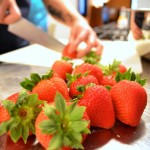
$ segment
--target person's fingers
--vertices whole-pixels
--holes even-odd
[[[3,0],[4,1],[0,1],[0,23],[2,23],[6,14],[7,9],[8,5],[8,3]]]
[[[88,33],[85,29],[85,31],[83,31],[72,41],[70,43],[69,50],[68,48],[69,53],[72,53],[77,50],[78,47],[80,43],[87,40],[89,32]]]
[[[6,0],[8,1],[3,1],[2,6],[1,4],[2,8],[1,6],[2,15],[0,11],[0,13],[1,19],[0,17],[0,22],[3,24],[10,24],[15,22],[21,17],[21,13],[15,1],[13,0]]]
[[[4,23],[7,24],[13,23],[17,21],[19,18],[20,20],[21,14],[20,9],[18,7],[15,1],[12,1],[9,9],[9,15],[6,16],[4,20]]]
[[[96,39],[95,35],[90,35],[87,40],[86,43],[86,47],[80,51],[79,49],[77,56],[79,58],[89,53],[94,46],[95,48],[96,43]]]
[[[96,45],[95,46],[97,55],[102,55],[103,49],[104,48],[99,39],[96,40]]]

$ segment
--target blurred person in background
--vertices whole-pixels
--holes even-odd
[[[134,39],[136,40],[145,39],[150,39],[150,12],[144,11],[132,11],[131,14],[130,28]]]
[[[85,42],[86,46],[84,50],[80,51],[78,51],[78,53],[77,57],[81,57],[87,54],[91,49],[91,48],[95,47],[96,50],[98,54],[101,54],[103,47],[100,42],[95,32],[89,25],[87,22],[77,11],[69,2],[69,0],[55,0],[57,1],[51,0],[43,0],[44,3],[49,13],[56,19],[62,23],[63,23],[67,25],[71,28],[71,31],[69,41],[69,45],[68,49],[70,53],[73,53],[81,42]],[[19,20],[21,16],[22,16],[29,19],[30,5],[30,0],[0,0],[0,52],[1,54],[6,52],[20,48],[29,45],[29,42],[14,35],[7,31],[8,25],[13,23]],[[36,5],[39,5],[38,1],[36,1]]]
[[[142,30],[143,23],[144,19],[144,12],[140,11],[142,12],[138,12],[132,11],[131,14],[130,25],[130,29],[132,33],[134,39],[137,40],[141,39],[143,37]]]

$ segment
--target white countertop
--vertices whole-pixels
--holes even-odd
[[[37,44],[32,44],[32,45],[16,50],[0,55],[0,61],[4,62],[15,63],[31,65],[42,66],[47,67],[51,67],[55,60],[61,59],[61,53],[57,52]],[[101,61],[102,64],[107,64],[111,63],[114,59],[121,61],[127,68],[132,68],[133,70],[134,71],[138,73],[142,73],[142,70],[141,59],[136,50],[134,42],[120,41],[102,41],[102,43],[104,46],[104,48]],[[82,61],[77,59],[73,61],[78,64],[79,62],[83,62]]]

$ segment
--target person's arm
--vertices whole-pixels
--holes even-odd
[[[0,24],[10,24],[15,22],[21,17],[21,13],[17,5],[15,0],[0,0]]]
[[[140,28],[136,25],[135,20],[135,13],[133,10],[131,13],[130,26],[130,28],[134,38],[137,40],[142,38],[142,32]]]
[[[81,42],[85,42],[87,46],[86,47],[84,50],[80,51],[78,51],[78,57],[81,57],[88,53],[94,46],[98,54],[101,54],[102,52],[103,47],[100,42],[95,32],[90,26],[84,17],[81,16],[78,12],[72,5],[69,1],[70,0],[55,0],[57,1],[49,0],[43,0],[50,14],[57,20],[71,27],[71,32],[69,40],[69,52],[71,53],[77,50],[78,46]]]

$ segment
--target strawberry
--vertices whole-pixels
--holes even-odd
[[[25,79],[24,81],[20,83],[22,87],[23,87],[28,90],[32,93],[37,93],[40,100],[44,100],[50,103],[54,101],[54,98],[57,91],[59,91],[64,97],[67,101],[70,99],[67,85],[65,81],[59,77],[55,76],[53,76],[53,71],[51,70],[48,75],[44,75],[41,77],[37,74],[36,73],[32,73],[30,76],[31,80],[26,78]]]
[[[0,135],[2,135],[5,133],[9,132],[11,139],[16,143],[21,137],[26,144],[28,136],[35,133],[34,123],[36,119],[36,118],[41,110],[41,107],[40,107],[43,102],[39,100],[37,94],[34,94],[20,93],[17,98],[17,95],[13,95],[10,97],[8,98],[11,100],[3,100],[2,103],[4,108],[1,110],[1,114],[2,114],[7,117],[5,121],[3,116],[2,119],[3,122],[0,125]]]
[[[104,76],[106,75],[104,75],[101,81],[101,85],[106,86],[111,86],[111,87],[115,85],[117,83],[114,76],[110,75]]]
[[[74,76],[67,75],[69,86],[69,92],[71,97],[73,98],[77,97],[82,94],[83,91],[85,86],[86,86],[92,83],[98,85],[98,81],[97,81],[96,77],[95,77],[91,75],[86,74],[82,75],[80,74],[76,74],[78,75],[72,75]]]
[[[45,104],[43,108],[43,110],[39,115],[36,120],[35,126],[36,128],[36,135],[38,140],[42,145],[45,148],[50,150],[59,149],[63,149],[63,150],[75,148],[76,149],[81,148],[83,149],[82,143],[88,132],[89,134],[89,128],[90,122],[85,110],[85,107],[81,106],[77,106],[77,103],[66,103],[66,101],[58,91],[55,98],[54,104]]]
[[[63,50],[62,53],[62,57],[68,59],[69,59],[77,58],[77,51],[75,51],[72,53],[69,52],[68,49],[70,45],[71,44],[67,44]]]
[[[1,102],[0,104],[0,123],[1,123],[8,120],[10,117],[8,112],[5,108],[5,106],[4,108]],[[18,98],[19,94],[18,92],[16,93],[15,93],[8,97],[7,100],[9,100],[13,102],[13,103],[17,103],[16,102]]]
[[[57,75],[58,73],[58,76],[64,80],[66,80],[66,73],[67,73],[71,74],[73,69],[72,64],[67,61],[63,60],[58,60],[56,61],[55,61],[51,68]]]
[[[147,102],[147,94],[145,90],[140,84],[135,81],[124,80],[120,80],[116,85],[114,85],[110,91],[114,107],[115,111],[116,118],[122,122],[128,125],[133,126],[138,126],[139,122],[140,124],[141,116],[146,106]]]
[[[121,65],[121,61],[114,60],[112,64],[110,64],[107,66],[103,66],[102,69],[103,67],[103,72],[105,76],[109,75],[116,76],[116,75],[118,72],[123,73],[127,71],[127,69],[122,63]]]
[[[91,126],[104,128],[108,129],[112,127],[113,127],[115,120],[114,110],[110,93],[104,86],[98,85],[94,85],[96,86],[91,86],[86,89],[84,93],[82,98],[79,101],[79,105],[86,106],[87,112],[89,117],[91,121]]]
[[[96,77],[100,85],[103,76],[102,69],[96,65],[91,64],[87,63],[82,63],[82,64],[75,67],[73,71],[73,74],[83,74],[87,72],[90,74],[88,75],[92,75]]]

